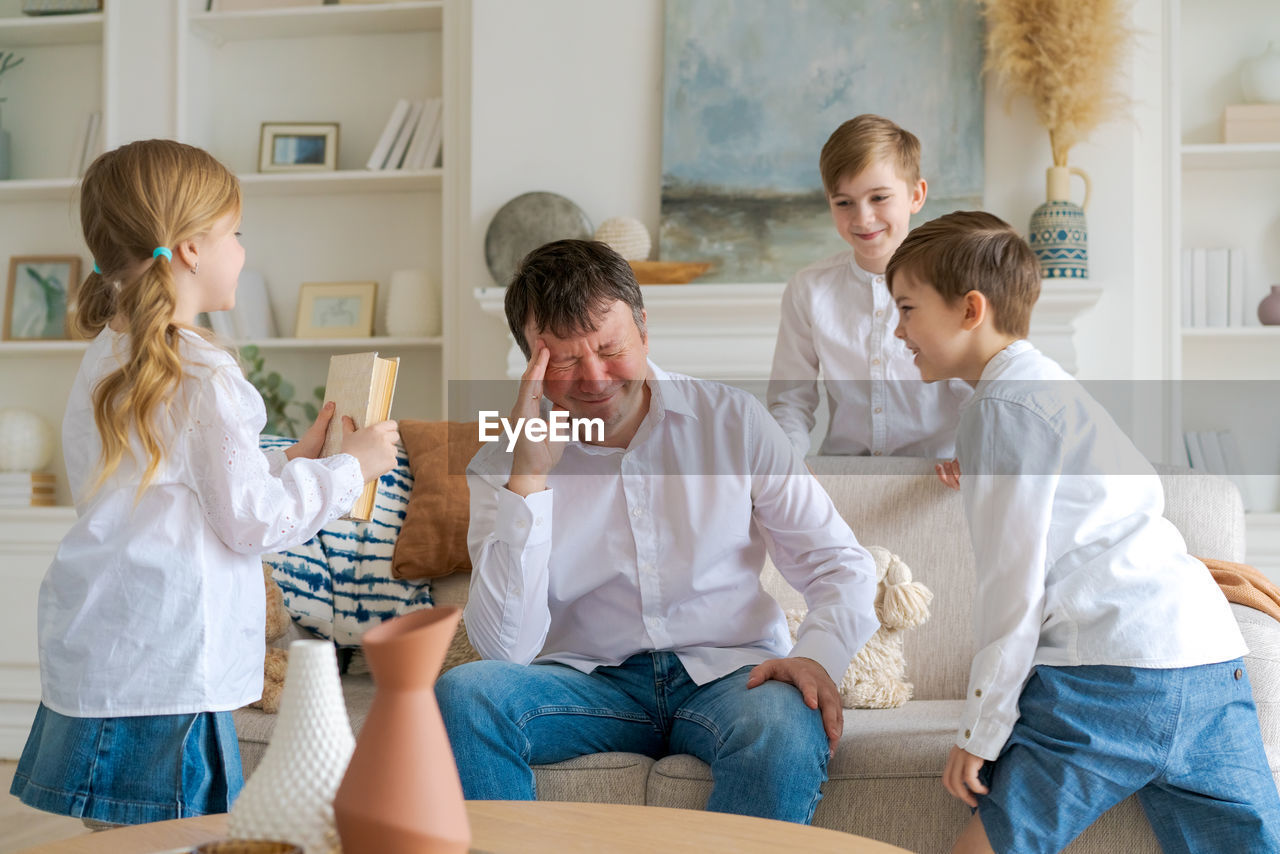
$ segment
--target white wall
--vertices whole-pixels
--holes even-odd
[[[596,224],[612,215],[633,215],[657,232],[661,178],[662,1],[654,0],[602,3],[590,0],[474,0],[471,70],[471,158],[470,229],[465,240],[457,294],[460,318],[473,333],[459,356],[456,377],[503,377],[504,327],[479,311],[469,297],[471,288],[493,284],[483,259],[483,235],[494,212],[523,191],[548,190],[573,198]],[[1148,32],[1128,66],[1132,79],[1125,83],[1136,105],[1135,117],[1103,126],[1071,155],[1072,164],[1089,172],[1094,186],[1089,211],[1091,277],[1106,290],[1098,305],[1079,321],[1079,376],[1094,379],[1160,375],[1164,260],[1160,240],[1161,191],[1160,52],[1161,0],[1136,0],[1135,28]],[[985,205],[1021,229],[1044,196],[1044,170],[1051,162],[1047,137],[1024,99],[1005,111],[1004,96],[987,84]]]

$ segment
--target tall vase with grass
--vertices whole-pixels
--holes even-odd
[[[1130,39],[1123,0],[980,0],[987,23],[987,70],[993,72],[1011,98],[1023,94],[1031,99],[1039,122],[1048,130],[1053,162],[1046,174],[1046,201],[1033,212],[1027,235],[1046,278],[1086,279],[1088,275],[1088,233],[1085,215],[1091,188],[1087,173],[1068,164],[1069,150],[1128,103],[1115,85]],[[1072,177],[1080,177],[1084,195],[1079,204],[1072,200]]]
[[[10,149],[10,139],[9,132],[3,128],[2,121],[0,121],[0,181],[10,178],[11,172]],[[21,64],[24,60],[12,52],[0,51],[0,76]],[[0,106],[7,100],[0,96]]]

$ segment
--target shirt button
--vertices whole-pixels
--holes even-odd
[[[982,695],[982,691],[979,687],[979,689],[975,689],[974,694],[975,697],[981,697]]]
[[[1241,669],[1236,669],[1234,672],[1234,677],[1237,681],[1242,678],[1243,672]]]
[[[877,283],[883,283],[885,280],[884,276],[876,276],[874,280]]]
[[[527,522],[524,520],[517,520],[515,523],[515,527],[522,530],[527,527]]]
[[[632,510],[633,516],[637,517],[641,517],[644,512],[642,508],[637,507]]]
[[[873,452],[873,456],[877,456],[877,457],[882,455],[882,452],[877,450]]]
[[[541,526],[543,523],[543,518],[541,517],[536,517],[534,521],[535,526]]]
[[[875,366],[880,364],[880,360],[877,358],[871,361],[871,365]]]
[[[878,414],[882,413],[882,409],[881,407],[877,407],[874,409],[874,413]]]
[[[964,733],[964,737],[967,739],[971,738],[971,731],[967,729],[966,729]]]
[[[883,316],[884,312],[883,310],[877,310],[875,313],[875,317],[879,317]]]

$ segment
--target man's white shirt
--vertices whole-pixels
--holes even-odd
[[[745,391],[662,371],[649,362],[650,408],[627,450],[568,442],[543,491],[523,497],[506,489],[512,459],[497,442],[480,449],[468,469],[471,504],[469,540],[473,569],[465,617],[469,638],[483,657],[518,662],[555,661],[589,672],[647,650],[674,650],[693,680],[700,685],[746,666],[789,655],[816,659],[838,684],[852,657],[879,626],[874,614],[875,564],[762,405]],[[793,650],[782,610],[758,583],[767,547],[782,575],[803,594],[810,609]]]

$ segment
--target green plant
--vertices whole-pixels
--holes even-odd
[[[294,401],[295,387],[275,371],[266,371],[264,359],[256,345],[248,344],[241,348],[240,357],[245,367],[246,378],[253,384],[262,397],[268,417],[263,432],[295,438],[299,435],[299,423],[305,429],[315,420],[324,401],[324,386],[318,386],[313,389],[314,400]],[[290,415],[290,406],[301,410],[301,416]]]
[[[0,75],[7,71],[12,69],[21,64],[24,60],[11,51],[9,52],[0,51]],[[4,102],[5,98],[0,98],[0,103]]]

